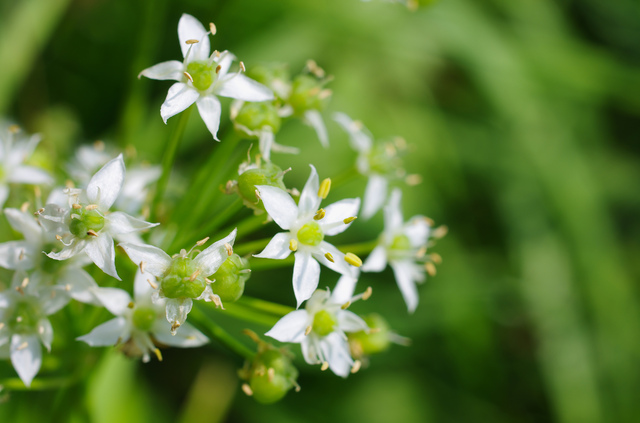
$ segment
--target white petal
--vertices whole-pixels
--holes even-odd
[[[50,322],[47,318],[41,318],[38,323],[38,333],[42,344],[46,347],[49,352],[51,351],[51,345],[53,338],[53,330],[52,326]]]
[[[388,181],[385,177],[375,174],[371,174],[368,181],[365,191],[364,198],[363,211],[362,211],[364,219],[368,219],[374,215],[383,205],[387,197]]]
[[[293,273],[293,284],[294,292],[297,302],[297,307],[300,307],[302,302],[310,298],[313,293],[316,289],[318,285],[320,274],[320,265],[308,252],[300,251],[295,252],[295,259]]]
[[[345,260],[345,254],[343,253],[334,246],[324,241],[322,241],[319,246],[319,251],[313,255],[321,264],[343,275],[354,276],[354,267],[348,264]],[[326,252],[330,253],[334,261],[332,262],[325,257]]]
[[[205,28],[196,18],[188,14],[183,14],[180,19],[178,26],[178,35],[183,57],[186,57],[188,51],[191,45],[191,51],[189,54],[189,61],[198,60],[204,60],[208,58],[210,50],[210,43],[207,30]],[[193,39],[198,40],[198,43],[190,45],[185,42]]]
[[[89,334],[78,337],[77,340],[82,341],[93,347],[106,346],[110,346],[114,345],[120,341],[127,341],[131,335],[127,329],[127,323],[125,317],[117,317],[94,328]]]
[[[384,207],[384,211],[385,233],[392,233],[396,231],[402,227],[403,221],[403,217],[400,205],[402,194],[400,189],[397,188],[392,191],[388,204]]]
[[[140,303],[150,301],[152,295],[154,290],[148,280],[155,283],[156,279],[152,274],[146,271],[143,274],[138,267],[135,275],[134,284],[134,297],[136,303]]]
[[[139,266],[141,262],[145,263],[144,267],[145,271],[157,277],[161,277],[169,267],[172,261],[171,257],[162,250],[156,247],[150,245],[134,244],[126,242],[119,244],[119,247],[123,248],[132,261]]]
[[[121,154],[115,158],[106,163],[91,179],[86,189],[87,198],[93,204],[98,204],[101,211],[107,211],[115,201],[120,191],[124,181],[125,171],[125,165]]]
[[[65,246],[62,250],[56,253],[52,252],[45,254],[50,258],[57,260],[65,260],[70,258],[74,256],[83,251],[87,243],[84,239],[74,238],[69,246]]]
[[[0,185],[0,207],[4,206],[5,203],[9,195],[9,188],[7,185],[1,184]]]
[[[350,301],[353,297],[356,285],[358,278],[351,275],[342,275],[339,279],[332,293],[331,297],[331,301],[336,304],[344,304]]]
[[[210,132],[215,140],[219,141],[217,134],[220,125],[221,109],[220,101],[213,95],[209,95],[205,96],[201,96],[197,99],[196,103],[199,113],[207,128]]]
[[[240,73],[236,73],[227,76],[225,79],[220,81],[219,84],[220,84],[216,90],[216,94],[224,97],[228,97],[246,101],[259,102],[273,100],[274,98],[273,92],[267,87]]]
[[[138,75],[138,79],[142,76],[156,80],[172,80],[181,81],[183,77],[184,66],[182,62],[174,60],[170,61],[162,62],[144,70]]]
[[[209,276],[216,272],[229,255],[225,246],[225,244],[229,244],[233,246],[235,238],[238,229],[234,229],[228,236],[216,242],[201,252],[193,261],[193,263],[200,272],[202,276]]]
[[[179,82],[174,84],[170,87],[166,98],[161,107],[160,114],[166,124],[169,118],[183,111],[193,104],[198,99],[199,95],[198,91],[190,87],[184,83]]]
[[[171,299],[167,300],[166,305],[166,319],[172,326],[175,325],[176,331],[172,331],[172,335],[176,335],[175,334],[178,328],[185,323],[188,313],[190,312],[193,305],[193,302],[191,298],[184,298],[180,299]]]
[[[431,228],[426,218],[422,216],[414,216],[409,223],[405,225],[403,233],[409,238],[411,246],[415,248],[419,248],[426,245],[427,243]]]
[[[7,177],[7,181],[14,183],[36,184],[34,185],[43,184],[49,185],[53,183],[53,179],[48,172],[36,167],[24,165],[16,166]]]
[[[319,140],[323,147],[328,148],[329,144],[328,136],[325,124],[319,111],[315,110],[308,110],[304,113],[305,121],[314,128],[319,139]]]
[[[413,275],[413,268],[412,270],[413,263],[406,261],[401,261],[397,262],[395,261],[390,263],[392,268],[398,285],[410,313],[414,312],[418,303],[418,293],[416,284]]]
[[[40,310],[43,315],[47,316],[55,313],[69,303],[70,298],[64,288],[56,286],[42,288],[39,292],[40,300]]]
[[[318,357],[319,352],[317,346],[316,337],[310,337],[308,336],[303,338],[301,342],[301,346],[302,354],[304,359],[307,363],[312,365],[321,363],[323,360]]]
[[[360,198],[353,198],[351,199],[344,199],[325,207],[325,217],[320,222],[323,231],[326,236],[331,236],[342,232],[348,228],[351,224],[344,224],[344,219],[357,216],[360,205]]]
[[[285,342],[300,343],[305,336],[304,333],[309,323],[309,317],[306,310],[297,310],[287,314],[278,321],[265,335],[273,338],[281,342]]]
[[[218,72],[218,78],[220,79],[224,78],[227,74],[231,65],[236,58],[231,52],[226,50],[220,53],[220,58],[214,59],[220,68]]]
[[[57,284],[69,289],[69,295],[77,301],[97,305],[102,305],[95,297],[93,293],[93,288],[97,288],[97,285],[95,281],[87,272],[80,268],[75,268],[66,266],[62,271],[58,277]]]
[[[266,210],[270,217],[283,229],[290,229],[292,223],[294,223],[298,216],[298,207],[288,193],[280,188],[263,185],[257,185],[256,188],[258,190]]]
[[[11,341],[11,358],[12,364],[19,376],[27,387],[29,387],[33,379],[40,369],[42,361],[42,353],[40,343],[38,337],[34,335],[27,336],[17,335],[13,335]]]
[[[387,262],[387,257],[386,248],[380,245],[375,248],[367,258],[361,268],[362,271],[369,272],[380,272],[386,268]]]
[[[27,241],[32,244],[38,244],[42,243],[43,231],[37,221],[32,214],[15,209],[7,208],[4,213],[13,229],[23,234]]]
[[[170,334],[170,324],[164,319],[160,319],[155,322],[151,332],[156,340],[163,344],[183,348],[190,348],[202,346],[209,342],[208,338],[198,330],[188,323],[184,323],[180,328],[180,331],[174,336]]]
[[[123,289],[106,287],[107,288],[98,288],[94,289],[94,294],[101,304],[112,314],[116,316],[122,316],[127,311],[132,300],[129,294]]]
[[[39,251],[33,251],[31,245],[22,240],[23,241],[11,241],[0,244],[0,267],[13,270],[29,270],[33,268],[34,264],[34,255],[42,253]]]
[[[117,273],[115,266],[115,253],[113,239],[108,233],[102,232],[99,236],[91,239],[87,242],[84,251],[95,264],[102,270],[109,275],[119,280],[121,280]]]
[[[345,332],[356,332],[366,330],[368,330],[368,326],[364,320],[354,313],[350,311],[346,310],[340,310],[336,316],[339,329]]]
[[[322,199],[318,196],[319,186],[319,178],[316,170],[314,166],[310,164],[311,170],[310,175],[301,193],[298,206],[299,212],[299,216],[303,216],[316,213]]]
[[[338,332],[333,332],[326,336],[322,341],[320,345],[323,353],[329,363],[329,367],[334,374],[346,378],[349,374],[354,362],[350,355],[350,351],[347,341]]]
[[[285,259],[290,255],[291,251],[289,247],[291,236],[289,232],[282,232],[276,234],[262,252],[253,256],[259,258],[278,259]]]
[[[364,128],[354,122],[350,117],[343,113],[338,112],[333,115],[334,120],[349,134],[350,143],[353,149],[359,152],[367,152],[371,150],[372,144],[372,138],[365,132]]]
[[[160,223],[152,223],[141,220],[122,212],[115,212],[105,216],[105,221],[109,222],[109,232],[112,234],[124,234],[138,231],[157,226]]]

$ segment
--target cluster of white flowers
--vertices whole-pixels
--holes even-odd
[[[25,238],[0,243],[0,266],[12,272],[11,283],[0,294],[0,357],[9,357],[18,375],[29,387],[42,364],[41,344],[51,352],[54,330],[48,318],[72,300],[106,308],[114,317],[76,339],[93,347],[116,346],[147,363],[152,355],[162,360],[159,346],[196,347],[207,343],[209,338],[185,321],[196,300],[205,300],[224,310],[223,303],[235,301],[242,295],[253,257],[241,257],[234,253],[237,229],[203,249],[208,237],[172,256],[150,242],[144,233],[160,224],[147,222],[149,194],[165,169],[134,164],[127,174],[123,154],[118,154],[103,143],[80,147],[66,169],[70,182],[63,188],[52,188],[55,180],[45,171],[25,163],[40,140],[35,136],[25,139],[16,126],[5,126],[0,133],[0,205],[9,199],[9,183],[38,185],[31,199],[38,209],[28,213],[30,203],[3,210],[10,227]],[[362,365],[350,346],[350,335],[366,336],[378,329],[347,308],[355,301],[371,296],[371,287],[354,296],[362,272],[382,272],[389,262],[409,312],[414,312],[418,303],[417,283],[423,282],[440,258],[425,251],[432,236],[432,221],[418,215],[405,224],[400,208],[401,190],[389,188],[404,175],[397,153],[405,142],[377,143],[363,125],[338,112],[333,119],[346,131],[357,154],[356,169],[369,180],[364,194],[363,217],[368,220],[384,206],[385,226],[376,247],[362,250],[371,253],[364,263],[357,255],[330,244],[324,238],[342,233],[356,221],[361,203],[359,198],[341,199],[321,208],[331,189],[331,178],[320,180],[314,165],[302,190],[288,189],[282,180],[285,172],[271,161],[271,152],[298,153],[299,149],[280,145],[274,141],[283,119],[297,117],[313,126],[325,148],[330,144],[320,111],[332,93],[323,86],[331,79],[311,60],[302,74],[292,79],[278,67],[256,68],[249,79],[241,61],[237,72],[229,72],[235,56],[227,51],[211,53],[209,37],[217,31],[212,23],[208,30],[194,17],[184,14],[177,24],[183,61],[163,62],[140,72],[150,79],[175,80],[160,110],[163,121],[195,104],[213,139],[218,140],[222,105],[216,96],[235,98],[231,113],[234,128],[246,138],[259,140],[260,151],[240,166],[238,180],[228,183],[228,194],[235,193],[257,214],[264,213],[282,229],[252,255],[257,259],[284,260],[294,253],[292,284],[297,309],[285,315],[265,335],[284,343],[300,343],[304,360],[345,377]],[[245,390],[264,402],[272,402],[296,384],[297,372],[284,353],[262,342],[252,365],[247,366]],[[98,285],[86,268],[92,264],[118,281],[115,242],[130,259],[129,267],[117,262],[126,280],[133,281],[133,294],[119,288]],[[334,291],[319,289],[321,264],[342,275]],[[42,208],[40,194],[45,188],[51,194]],[[277,390],[273,380],[280,380]]]

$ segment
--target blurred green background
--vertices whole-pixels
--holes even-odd
[[[45,136],[44,146],[54,170],[65,163],[74,144],[100,139],[135,147],[142,158],[158,163],[176,118],[165,127],[158,112],[170,83],[135,79],[139,71],[161,61],[180,58],[175,26],[183,11],[218,27],[212,48],[232,50],[247,65],[272,62],[287,63],[294,74],[311,58],[336,78],[328,86],[335,93],[326,113],[332,149],[323,151],[311,129],[295,121],[282,128],[278,141],[305,149],[300,156],[275,155],[274,162],[294,169],[285,179],[289,186],[302,187],[312,161],[322,177],[340,174],[355,160],[342,131],[328,119],[331,111],[342,111],[363,122],[378,139],[401,134],[411,145],[405,168],[424,177],[423,184],[403,189],[405,217],[423,213],[450,227],[450,233],[433,248],[445,258],[436,275],[421,286],[418,311],[408,316],[390,271],[363,278],[361,284],[375,287],[371,301],[354,305],[354,312],[381,311],[399,334],[412,338],[412,347],[395,346],[370,360],[370,367],[344,380],[298,361],[302,388],[275,405],[261,406],[241,393],[234,373],[243,362],[223,348],[166,352],[163,363],[142,364],[109,352],[89,373],[89,382],[54,391],[12,392],[0,406],[1,421],[287,422],[638,422],[640,382],[640,323],[637,279],[640,273],[640,142],[640,6],[636,1],[566,0],[442,0],[413,13],[396,4],[350,0],[297,1],[217,0],[2,0],[0,8],[0,113]],[[201,120],[193,112],[176,168],[186,177],[216,147]],[[293,304],[289,269],[254,274],[247,287],[247,294]],[[336,244],[372,240],[383,227],[380,214],[370,222],[354,224]],[[366,181],[362,177],[332,191],[332,199],[362,195]],[[218,313],[220,323],[235,335],[245,326]],[[333,286],[336,276],[324,270],[321,284]],[[231,126],[223,111],[223,131]]]

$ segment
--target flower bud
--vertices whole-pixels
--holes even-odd
[[[360,358],[363,356],[370,355],[382,352],[386,350],[392,342],[392,333],[387,322],[378,314],[373,313],[363,318],[371,330],[367,333],[362,331],[347,334],[353,358]]]
[[[191,259],[187,257],[175,257],[169,268],[160,280],[160,286],[164,296],[168,298],[197,298],[204,290],[206,286],[204,275],[199,275]]]
[[[328,102],[329,95],[329,91],[323,89],[324,82],[313,76],[304,74],[295,78],[292,84],[292,87],[288,102],[294,110],[294,113],[298,116],[302,116],[307,110],[322,110]]]
[[[290,358],[284,353],[267,344],[263,344],[266,346],[254,359],[249,372],[248,382],[254,399],[260,403],[265,404],[270,404],[278,401],[283,398],[290,389],[298,385],[294,382],[298,376],[298,371],[293,365]]]
[[[286,97],[290,89],[291,81],[291,77],[286,65],[276,64],[272,64],[270,65],[260,65],[250,68],[247,72],[247,76],[268,87],[275,93],[278,98],[282,99]]]
[[[212,277],[215,281],[212,287],[215,294],[224,302],[230,301],[231,302],[236,301],[242,296],[246,282],[250,276],[249,262],[236,254],[232,254],[225,261],[218,270]]]
[[[276,107],[273,102],[245,102],[239,110],[234,120],[237,129],[242,132],[242,136],[246,136],[246,132],[257,133],[266,127],[270,128],[273,134],[276,134],[280,128],[281,120]]]
[[[262,162],[256,167],[250,168],[244,171],[238,178],[237,191],[246,206],[256,210],[264,211],[265,210],[261,200],[256,197],[256,185],[265,185],[277,187],[281,189],[286,190],[283,180],[284,173],[280,167],[270,162]]]

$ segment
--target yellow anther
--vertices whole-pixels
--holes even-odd
[[[328,252],[326,253],[325,254],[325,258],[331,262],[334,263],[334,259],[332,255],[330,255],[332,254]]]
[[[371,297],[372,293],[372,287],[369,286],[362,295],[362,300],[365,301],[369,299]]]
[[[219,73],[221,69],[221,65],[218,65],[215,70],[216,74],[217,74]]]
[[[318,95],[318,99],[323,100],[330,97],[332,94],[332,90],[328,89],[324,89],[323,91],[322,89]]]
[[[20,127],[19,126],[14,124],[9,126],[8,131],[13,134],[14,134],[20,131]]]
[[[362,266],[362,260],[356,255],[352,253],[347,253],[345,256],[345,261],[350,264],[356,267],[358,267]]]
[[[0,330],[1,330],[5,327],[5,323],[4,322],[0,322]]]
[[[297,251],[298,247],[298,241],[295,239],[291,239],[289,243],[289,249],[292,251]]]
[[[142,273],[144,273],[146,262],[142,261],[141,261],[139,265],[140,271]]]
[[[71,289],[71,285],[67,283],[64,287],[65,291],[69,292]]]
[[[92,205],[88,205],[84,208],[88,211],[91,211],[97,209],[98,207],[98,205],[94,204],[90,204]]]
[[[182,324],[176,321],[172,323],[171,330],[172,333],[176,333],[175,332],[181,325]]]
[[[327,362],[323,362],[321,367],[321,371],[326,371],[329,367],[329,363]]]
[[[331,179],[329,178],[325,178],[320,185],[318,193],[318,196],[322,198],[322,199],[326,199],[330,191],[331,185]]]
[[[422,176],[418,174],[411,174],[406,176],[405,181],[409,186],[414,186],[418,185],[422,183]]]
[[[214,54],[217,58],[220,58],[221,56],[220,52],[217,50],[216,51],[215,49]]]
[[[342,310],[346,310],[351,304],[351,303],[352,302],[348,301],[342,305],[341,308]]]
[[[76,210],[82,209],[82,206],[81,205],[76,203],[77,204],[73,204],[72,207],[75,211]]]
[[[267,370],[268,381],[271,382],[272,382],[275,376],[275,369],[271,367]]]
[[[21,205],[20,209],[23,213],[27,211],[29,206],[29,202],[25,202]]]
[[[62,241],[62,236],[58,235],[55,236],[55,237],[58,241]]]
[[[442,225],[435,229],[435,230],[433,233],[433,237],[437,239],[443,238],[448,232],[448,228],[446,225]]]
[[[184,71],[183,74],[189,81],[193,83],[193,78],[188,72]]]
[[[213,35],[215,35],[217,31],[217,29],[214,23],[210,22],[209,24],[210,32]]]
[[[432,253],[431,255],[430,253],[430,258],[433,262],[434,263],[438,265],[442,263],[442,257],[437,253]]]
[[[304,331],[305,336],[310,334],[309,333],[311,332],[312,328],[312,326],[310,325],[306,327],[305,332]]]
[[[351,369],[351,373],[353,374],[357,373],[360,369],[362,364],[360,360],[355,360],[353,365]]]
[[[325,210],[321,208],[316,213],[313,218],[315,220],[320,220],[324,218],[326,214]]]
[[[98,237],[97,231],[96,233],[94,230],[89,230],[88,229],[87,234],[94,237]]]
[[[105,143],[101,140],[96,140],[93,144],[95,150],[100,151],[104,151],[105,147]]]
[[[198,277],[201,271],[199,269],[195,271],[190,275],[189,281],[192,282]]]
[[[155,347],[154,352],[156,356],[159,361],[163,361],[163,358],[161,353],[159,349]]]
[[[201,246],[205,244],[210,238],[208,237],[205,238],[196,242],[197,247],[198,246]]]
[[[158,287],[159,286],[150,279],[147,279],[147,281],[152,288],[153,289],[157,289]]]
[[[248,396],[252,396],[253,394],[253,392],[249,385],[246,383],[245,382],[242,386],[242,391]]]
[[[22,295],[24,295],[24,291],[22,287],[21,286],[17,286],[16,285],[15,290]],[[53,290],[52,292],[54,292]]]
[[[29,282],[29,278],[27,277],[26,277],[22,280],[21,285],[22,288],[26,288],[26,286],[27,286]]]
[[[189,45],[200,43],[199,42],[199,40],[195,39],[189,39],[184,42]]]
[[[26,342],[24,342],[17,347],[17,349],[18,351],[26,349],[28,346],[28,342],[24,341]]]
[[[230,256],[233,254],[233,249],[231,245],[232,244],[226,243],[224,245],[227,252],[227,255]]]
[[[135,306],[136,305],[132,302],[129,302],[127,306],[128,308],[133,309]]]
[[[428,274],[433,277],[434,276],[435,276],[437,272],[434,263],[430,262],[426,262],[428,263],[425,263],[425,269]]]
[[[353,217],[349,217],[343,220],[344,223],[347,224],[351,223],[352,222],[357,219],[357,216],[351,216]]]
[[[241,60],[239,63],[239,66],[242,72],[246,72],[246,69],[244,64]]]

